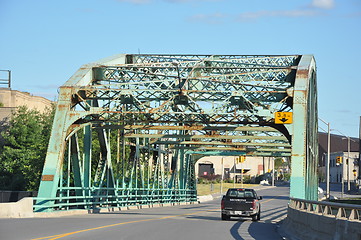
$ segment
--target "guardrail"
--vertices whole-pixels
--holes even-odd
[[[324,216],[333,216],[337,219],[338,218],[352,220],[361,221],[360,217],[361,213],[361,205],[349,204],[336,203],[323,201],[316,201],[306,200],[302,199],[290,198],[290,202],[289,206],[295,209],[305,211],[310,213],[321,214]]]

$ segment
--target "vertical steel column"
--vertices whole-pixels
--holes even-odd
[[[315,81],[313,73],[315,70],[315,62],[312,56],[308,55],[304,55],[301,59],[298,68],[294,85],[293,110],[293,127],[292,144],[291,173],[291,184],[290,197],[297,198],[315,200],[315,196],[317,196],[317,178],[315,166],[318,160],[317,147],[317,128],[315,128],[317,124],[317,101],[315,89]],[[316,113],[316,117],[309,117],[309,115],[314,116]]]
[[[84,176],[83,174],[84,180],[83,180],[85,196],[90,196],[91,194],[91,189],[90,191],[91,183],[91,170],[92,150],[92,137],[91,126],[89,125],[84,127],[84,150],[83,154],[84,164],[83,169],[84,167]]]
[[[37,205],[42,205],[43,208],[35,209],[38,211],[51,211],[46,207],[53,204],[55,200],[53,199],[57,196],[57,192],[59,184],[61,166],[63,162],[64,154],[66,146],[66,141],[65,141],[68,128],[72,122],[69,118],[70,105],[69,98],[70,94],[71,96],[72,89],[67,87],[61,87],[60,90],[59,97],[57,105],[49,143],[41,180],[39,188],[38,196]]]
[[[82,168],[80,163],[79,150],[77,134],[73,134],[71,138],[71,142],[70,146],[72,148],[70,149],[71,155],[71,162],[73,175],[74,185],[76,188],[76,190],[75,191],[77,196],[83,196],[83,190],[82,192],[83,184],[83,179],[81,170]]]

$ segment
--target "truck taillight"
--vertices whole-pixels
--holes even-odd
[[[253,200],[252,204],[252,208],[255,209],[256,209],[256,201],[258,200]]]
[[[222,199],[221,202],[221,209],[224,209],[224,199]]]

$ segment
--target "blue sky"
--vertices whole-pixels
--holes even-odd
[[[357,73],[361,66],[361,0],[256,0],[250,1],[240,0],[82,0],[0,0],[0,69],[12,70],[12,89],[25,91],[54,100],[57,94],[57,89],[83,64],[120,53],[176,53],[207,54],[314,54],[317,63],[318,83],[319,117],[331,123],[331,127],[349,136],[357,137],[359,133],[359,122],[361,114],[361,77]],[[320,126],[325,127],[321,122]]]

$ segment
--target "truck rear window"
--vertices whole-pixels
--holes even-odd
[[[255,196],[253,191],[241,190],[236,189],[232,190],[229,190],[227,194],[227,195],[231,197],[248,198],[254,198]]]

